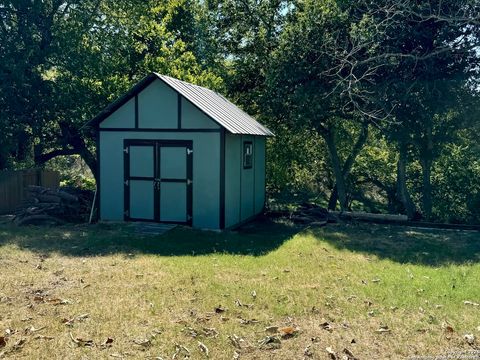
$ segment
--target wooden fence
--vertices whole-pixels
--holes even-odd
[[[8,171],[0,171],[0,214],[8,214],[13,212],[16,207],[20,205],[26,194],[25,189],[28,185],[37,185],[55,189],[59,187],[60,177],[58,172],[49,170],[29,169],[30,170]]]

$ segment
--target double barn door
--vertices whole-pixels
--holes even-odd
[[[192,217],[192,163],[193,153],[191,141],[124,140],[124,182],[125,220],[150,221],[187,224],[191,225]]]

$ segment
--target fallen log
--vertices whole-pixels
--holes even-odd
[[[361,212],[348,212],[330,211],[329,213],[342,218],[347,218],[367,220],[373,220],[394,221],[403,222],[408,220],[408,217],[405,215],[383,214],[377,214]]]

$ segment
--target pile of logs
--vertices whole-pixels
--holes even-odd
[[[31,224],[46,225],[56,225],[68,222],[77,223],[88,221],[93,199],[93,192],[87,190],[83,190],[72,188],[63,188],[55,190],[39,186],[35,186],[31,185],[26,189],[27,195],[25,199],[15,212],[14,223],[18,225],[27,225]]]
[[[330,222],[336,222],[337,220],[334,215],[330,214],[328,210],[319,206],[315,204],[307,203],[303,203],[294,211],[270,211],[266,214],[272,218],[286,218],[295,223],[300,224],[316,226],[323,226]]]

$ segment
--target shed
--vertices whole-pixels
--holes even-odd
[[[221,95],[212,90],[152,72],[88,123],[97,129],[97,152],[99,168],[99,212],[101,220],[147,221],[186,224],[196,228],[217,229],[231,228],[252,218],[263,211],[265,200],[265,173],[266,137],[274,134]]]

